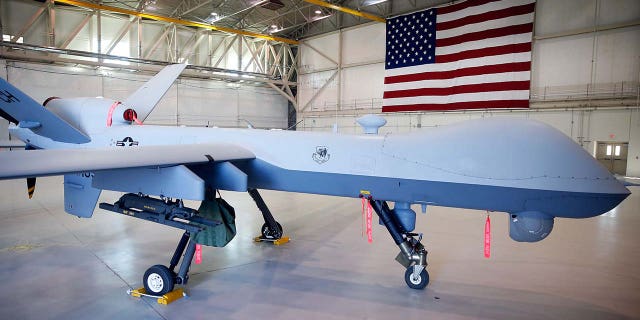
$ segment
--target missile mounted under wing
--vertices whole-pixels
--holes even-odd
[[[266,219],[262,229],[263,238],[276,239],[282,236],[282,227],[276,222],[256,189],[266,189],[367,199],[400,249],[397,260],[406,268],[405,279],[410,288],[422,289],[428,284],[427,252],[414,230],[416,215],[410,205],[441,206],[507,212],[510,237],[516,241],[533,242],[542,240],[551,233],[555,218],[585,218],[600,215],[615,207],[629,195],[629,191],[591,156],[564,134],[543,123],[529,120],[497,119],[474,120],[408,134],[362,135],[266,130],[153,126],[141,124],[185,66],[172,64],[164,69],[124,102],[101,98],[48,99],[44,107],[4,80],[0,80],[0,115],[15,124],[10,127],[11,134],[24,142],[27,150],[0,153],[0,179],[30,178],[33,187],[37,176],[64,175],[65,211],[77,216],[91,217],[102,189],[128,193],[117,204],[100,204],[103,209],[123,213],[186,230],[169,267],[155,266],[148,270],[143,280],[146,289],[159,294],[170,290],[174,283],[185,284],[195,245],[188,235],[199,230],[191,223],[214,224],[197,218],[196,212],[183,207],[181,199],[204,200],[208,190],[218,189],[250,193]],[[186,253],[178,274],[173,271],[185,249]],[[150,196],[179,200],[159,200]],[[367,128],[366,132],[376,132],[375,128]]]

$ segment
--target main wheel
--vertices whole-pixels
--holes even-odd
[[[173,290],[174,286],[174,279],[173,274],[166,266],[160,265],[154,265],[147,270],[144,275],[143,280],[144,287],[147,294],[156,295],[160,296],[165,294]]]
[[[270,230],[269,226],[266,223],[262,225],[261,231],[262,237],[268,239],[279,239],[282,237],[283,233],[283,229],[280,223],[276,222],[277,228],[276,230]]]
[[[408,286],[413,289],[417,289],[421,290],[425,288],[429,282],[429,275],[425,268],[422,270],[419,275],[415,276],[413,275],[414,267],[410,265],[407,269],[405,273],[405,281]]]

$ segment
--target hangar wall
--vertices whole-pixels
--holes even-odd
[[[16,35],[24,31],[22,42],[27,44],[62,47],[73,50],[164,61],[178,61],[187,63],[212,66],[211,61],[220,61],[215,67],[225,69],[241,69],[248,72],[260,71],[252,57],[248,39],[243,40],[221,33],[207,32],[182,26],[173,26],[149,20],[132,20],[127,16],[105,12],[88,16],[87,10],[61,4],[55,6],[55,34],[51,34],[48,29],[48,18],[45,13],[32,20],[45,3],[35,1],[0,0],[0,26],[4,35]],[[197,80],[185,78],[178,80],[165,96],[147,121],[154,124],[233,127],[246,127],[245,119],[258,128],[287,128],[288,114],[288,100],[270,88],[249,85],[240,81]],[[86,96],[103,96],[122,100],[150,78],[151,74],[142,75],[126,71],[128,62],[104,60],[113,65],[123,65],[123,71],[107,68],[59,67],[44,64],[9,62],[0,59],[0,75],[41,102],[49,96],[71,97]],[[0,118],[0,140],[6,139],[6,122]],[[97,61],[97,58],[73,56],[72,59]],[[97,37],[99,27],[100,42]],[[128,32],[123,32],[129,26]]]
[[[200,126],[245,127],[248,120],[257,128],[287,128],[287,100],[281,95],[269,89],[264,88],[238,85],[224,82],[189,79],[178,79],[151,114],[146,123],[154,124]],[[136,73],[74,67],[64,67],[27,63],[8,62],[0,59],[0,75],[12,84],[30,95],[38,102],[42,102],[50,96],[65,97],[101,96],[124,100],[153,75],[140,75]],[[6,140],[6,130],[2,130],[4,136],[0,140]]]
[[[406,132],[436,127],[445,124],[469,119],[493,117],[521,117],[539,120],[556,127],[594,154],[596,141],[629,142],[627,174],[640,176],[640,120],[639,114],[640,36],[640,2],[633,0],[568,0],[564,1],[538,0],[536,7],[534,44],[532,54],[531,109],[522,111],[485,110],[461,112],[432,112],[405,114],[383,114],[388,123],[380,132]],[[331,130],[336,123],[339,132],[352,133],[362,132],[354,121],[361,114],[381,112],[384,72],[384,47],[385,25],[378,23],[365,25],[305,40],[300,46],[301,57],[298,95],[300,130]]]

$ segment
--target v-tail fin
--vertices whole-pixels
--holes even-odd
[[[140,121],[144,121],[155,107],[181,73],[186,68],[186,64],[176,64],[167,66],[142,86],[124,101],[123,104],[135,110],[137,117]]]
[[[92,140],[87,135],[50,111],[45,108],[40,104],[5,80],[0,78],[0,115],[11,122],[15,123],[20,127],[31,129],[36,134],[47,137],[55,141],[70,143],[86,143]]]

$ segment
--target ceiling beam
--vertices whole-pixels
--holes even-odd
[[[17,34],[10,39],[10,42],[16,42],[19,38],[24,36],[24,35],[38,19],[42,15],[44,11],[49,5],[49,1],[45,1],[41,6],[20,30]]]
[[[132,16],[131,20],[125,23],[110,44],[105,54],[111,54],[112,52],[119,43],[123,38],[129,31],[135,22],[137,18],[133,17]]]
[[[307,5],[301,7],[295,6],[296,7],[285,12],[279,13],[277,16],[273,17],[269,17],[265,19],[259,21],[247,26],[248,28],[269,23],[271,21],[273,21],[291,13],[299,11],[299,10],[308,8],[312,6],[311,4],[307,4]]]
[[[180,17],[201,7],[211,3],[214,2],[211,0],[184,0],[178,5],[177,5],[173,12],[169,15],[172,17]]]
[[[230,33],[243,35],[286,43],[290,44],[297,45],[298,41],[286,38],[262,34],[235,29],[201,23],[185,20],[152,14],[139,12],[131,10],[115,7],[100,5],[93,3],[77,0],[53,0],[56,2],[63,3],[79,7],[103,10],[125,14],[160,21],[173,23],[188,26]]]
[[[340,6],[323,1],[319,0],[302,0],[304,1],[313,4],[329,8],[350,14],[356,16],[360,17],[379,22],[385,23],[386,22],[385,18],[374,15],[345,7]]]
[[[267,2],[266,0],[262,0],[262,1],[255,2],[254,4],[246,7],[243,7],[241,10],[225,15],[220,14],[219,18],[216,21],[216,22],[227,19],[228,18],[236,15],[246,11],[248,10],[252,10],[257,6],[261,5]]]
[[[82,29],[86,26],[89,21],[93,16],[95,12],[95,11],[90,12],[92,13],[87,14],[83,20],[73,29],[67,38],[59,47],[63,49],[64,49],[72,42]]]
[[[58,63],[71,63],[71,64],[131,70],[143,70],[149,66],[165,66],[172,63],[170,62],[126,57],[102,54],[91,52],[67,49],[61,49],[25,44],[2,42],[0,44],[0,58],[22,61],[51,62]],[[208,67],[193,65],[188,65],[185,71],[181,75],[191,74],[214,79],[227,80],[235,82],[241,80],[249,82],[272,83],[278,85],[284,85],[285,81],[273,77],[265,74],[212,67]],[[130,62],[130,65],[126,65],[107,62],[109,61],[123,61]],[[91,60],[78,58],[84,57],[95,58]],[[64,56],[72,56],[70,59]],[[45,55],[41,53],[50,53]]]

